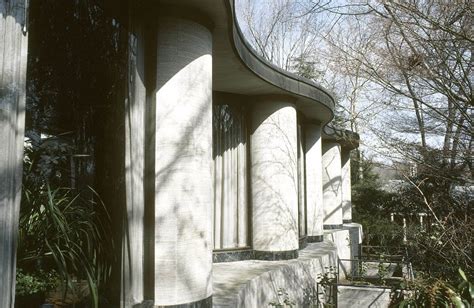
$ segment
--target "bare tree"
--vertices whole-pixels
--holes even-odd
[[[414,188],[403,193],[411,197],[405,201],[408,207],[417,204],[434,217],[440,232],[432,235],[437,241],[432,243],[436,249],[426,246],[424,251],[454,268],[460,265],[472,273],[472,252],[469,248],[472,242],[472,236],[466,236],[472,226],[467,219],[472,205],[472,195],[465,194],[461,200],[453,191],[453,187],[472,187],[472,102],[472,9],[469,1],[456,1],[456,6],[447,1],[422,1],[365,1],[365,7],[347,8],[347,19],[361,21],[366,27],[351,27],[352,35],[358,36],[360,31],[367,35],[364,46],[338,39],[331,41],[331,46],[350,60],[347,66],[355,77],[360,74],[380,89],[378,104],[385,107],[382,118],[372,129],[387,148],[398,153],[406,161],[414,163],[418,168],[416,176],[406,174],[406,181]],[[426,238],[420,237],[418,245],[426,242]]]
[[[392,161],[399,161],[416,166],[418,170],[418,177],[409,178],[414,188],[414,195],[419,194],[419,203],[426,206],[426,210],[436,215],[445,239],[443,249],[450,249],[465,257],[468,265],[472,257],[465,244],[471,238],[460,236],[469,225],[465,223],[472,196],[462,201],[456,200],[451,192],[453,187],[472,187],[474,171],[472,163],[473,141],[473,98],[472,87],[473,7],[469,0],[447,1],[431,1],[427,0],[405,1],[363,0],[356,1],[296,0],[283,5],[276,15],[268,12],[275,24],[289,20],[293,23],[297,20],[306,26],[271,36],[276,32],[273,27],[264,27],[265,19],[259,19],[256,25],[255,17],[246,19],[249,28],[255,25],[254,41],[261,29],[265,30],[263,38],[272,37],[267,41],[259,38],[258,48],[273,50],[271,46],[281,46],[282,36],[299,37],[293,32],[305,30],[317,43],[308,45],[305,53],[293,53],[290,57],[293,61],[293,66],[282,65],[283,61],[276,61],[271,52],[265,57],[277,65],[321,83],[335,93],[343,116],[339,118],[339,123],[361,133],[366,142],[372,135],[380,146],[370,148]],[[284,53],[290,49],[280,48]]]
[[[288,0],[261,0],[257,1],[249,0],[243,0],[237,3],[241,5],[237,11],[244,34],[258,53],[277,66],[289,71],[294,71],[299,68],[303,73],[302,60],[309,61],[314,53],[314,49],[317,43],[319,26],[323,21],[312,13],[302,17],[301,16],[305,11],[305,7],[301,5],[298,1]],[[311,78],[314,72],[307,72],[307,77]]]
[[[367,3],[373,14],[364,16],[375,30],[373,34],[378,38],[378,43],[368,53],[357,50],[352,50],[351,56],[360,63],[369,78],[380,85],[407,110],[415,117],[419,136],[419,147],[422,160],[426,150],[431,147],[428,143],[428,134],[442,137],[442,159],[451,169],[467,167],[472,172],[470,157],[472,153],[472,64],[472,32],[471,28],[472,12],[468,1],[459,2],[455,5],[441,1],[419,1],[411,3],[405,2]]]

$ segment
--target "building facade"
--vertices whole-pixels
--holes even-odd
[[[224,305],[227,299],[234,306],[251,306],[264,301],[247,287],[255,282],[264,293],[271,291],[264,271],[251,277],[233,295],[224,295],[225,275],[231,272],[224,262],[237,267],[251,260],[278,261],[281,267],[271,269],[275,275],[284,268],[289,271],[281,282],[282,286],[299,271],[313,271],[303,283],[310,283],[318,271],[314,269],[317,259],[326,265],[337,264],[337,258],[357,256],[361,227],[351,222],[350,151],[358,146],[358,136],[352,132],[336,130],[326,125],[333,119],[334,99],[329,92],[310,81],[281,70],[259,57],[244,39],[236,21],[234,1],[185,0],[179,1],[141,1],[130,3],[103,2],[104,8],[128,25],[130,33],[129,98],[125,103],[125,156],[123,162],[125,169],[126,222],[121,233],[121,303],[123,307],[153,306],[203,307]],[[2,50],[1,140],[4,145],[0,152],[1,183],[0,188],[0,275],[5,281],[0,288],[0,307],[13,307],[14,294],[16,237],[20,194],[25,101],[26,37],[26,1],[11,0],[1,7],[0,29],[5,32]],[[324,249],[315,243],[333,242]]]

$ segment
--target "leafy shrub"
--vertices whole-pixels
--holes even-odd
[[[25,273],[22,269],[18,269],[16,275],[16,296],[26,296],[39,293],[44,293],[51,290],[55,288],[58,282],[58,278],[55,272],[51,271],[51,272],[38,271],[37,273]]]
[[[317,275],[317,281],[318,285],[322,287],[322,291],[324,298],[323,303],[323,307],[337,307],[337,283],[338,279],[336,267],[331,266],[329,267],[325,267],[325,272]],[[318,300],[319,302],[319,297]]]
[[[474,202],[472,194],[469,189],[470,182],[464,179],[461,173],[452,170],[436,160],[431,160],[429,168],[419,168],[417,176],[407,177],[399,181],[404,185],[399,185],[398,190],[393,193],[382,190],[375,175],[371,174],[370,162],[364,161],[364,177],[354,182],[352,199],[353,205],[353,219],[363,225],[364,233],[364,245],[389,247],[387,253],[400,248],[407,252],[407,261],[412,263],[414,269],[425,273],[439,279],[453,283],[457,280],[459,266],[470,276],[474,274],[472,249],[474,224],[471,215]],[[390,221],[390,214],[395,212],[404,217],[407,224],[404,230],[402,223]],[[419,212],[425,214],[424,226],[420,226],[418,219]],[[452,187],[461,187],[456,190]]]
[[[69,181],[63,178],[67,164],[66,153],[69,147],[50,140],[39,144],[27,146],[25,151],[23,185],[19,226],[19,240],[17,252],[19,273],[18,287],[21,291],[26,282],[38,289],[41,285],[39,277],[45,273],[57,273],[60,288],[64,291],[64,298],[69,291],[74,292],[74,280],[86,280],[89,287],[91,302],[94,307],[98,306],[98,289],[109,278],[111,269],[113,245],[110,227],[110,218],[100,197],[90,186],[80,190],[63,186]],[[28,272],[27,276],[21,275]]]
[[[288,293],[285,289],[281,288],[280,287],[277,291],[277,298],[276,300],[269,303],[270,306],[275,307],[293,307],[297,304],[291,300]]]
[[[474,290],[473,285],[471,284],[463,271],[459,269],[459,274],[463,281],[456,287],[454,287],[445,281],[431,276],[420,273],[416,279],[412,281],[405,281],[397,288],[402,291],[395,292],[394,291],[391,306],[404,307],[452,307],[467,308],[473,306]]]

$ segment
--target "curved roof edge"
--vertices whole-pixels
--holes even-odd
[[[297,99],[296,107],[307,117],[325,124],[329,123],[334,117],[335,100],[332,94],[321,86],[308,79],[281,69],[259,55],[245,38],[238,23],[236,12],[235,0],[222,0],[220,3],[214,0],[96,0],[104,9],[109,11],[114,16],[125,23],[129,23],[128,16],[130,8],[135,5],[139,6],[147,3],[151,5],[170,5],[190,10],[196,14],[204,14],[210,18],[221,31],[216,38],[219,42],[219,48],[223,48],[223,53],[219,55],[223,58],[217,59],[222,65],[222,62],[233,62],[240,63],[240,67],[231,64],[221,66],[216,79],[225,79],[227,75],[243,76],[242,69],[246,70],[252,86],[235,84],[235,87],[227,83],[222,89],[216,87],[217,91],[246,94],[245,90],[249,87],[248,95],[287,94]],[[259,92],[254,89],[262,87]]]
[[[359,147],[360,138],[359,134],[356,133],[350,130],[338,129],[330,125],[326,125],[323,129],[322,136],[323,140],[328,140],[338,142],[344,149],[351,150],[355,149]]]
[[[329,110],[334,117],[335,100],[332,94],[321,86],[308,79],[282,69],[273,64],[259,55],[246,39],[241,30],[237,17],[235,6],[235,0],[224,0],[230,6],[233,37],[233,42],[234,48],[241,60],[247,68],[260,78],[273,85],[292,94],[308,98],[316,102],[321,104]],[[327,121],[328,122],[332,121],[332,118]]]

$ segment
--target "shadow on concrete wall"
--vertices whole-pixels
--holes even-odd
[[[258,144],[252,144],[251,154],[259,153],[251,157],[252,179],[251,193],[253,202],[258,204],[253,206],[253,227],[266,234],[253,239],[254,247],[266,247],[276,251],[297,249],[298,237],[298,189],[297,166],[297,138],[296,113],[289,116],[287,110],[280,111],[284,108],[291,108],[284,104],[273,104],[261,103],[265,105],[265,112],[261,114],[253,114],[251,134],[255,135],[258,128]],[[288,121],[294,121],[296,127],[288,127]],[[254,136],[250,142],[254,142]],[[296,247],[289,249],[284,247]]]

